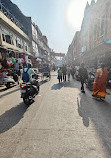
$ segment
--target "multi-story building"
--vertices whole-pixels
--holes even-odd
[[[84,12],[84,16],[83,21],[81,27],[79,39],[80,47],[80,55],[78,54],[81,59],[80,62],[84,62],[83,61],[88,64],[97,65],[99,61],[100,62],[103,62],[107,64],[110,62],[111,58],[111,1],[109,0],[97,0],[97,2],[94,1],[96,0],[92,0],[90,5],[89,5],[88,1]],[[73,52],[75,52],[74,50],[76,49],[76,44],[73,49]],[[74,42],[72,42],[73,44],[74,46]],[[77,52],[79,51],[75,51]]]
[[[32,22],[31,17],[27,17],[23,15],[23,14],[18,7],[9,0],[1,0],[0,11],[1,9],[1,14],[5,15],[3,16],[1,16],[1,31],[6,33],[6,31],[9,36],[4,35],[4,37],[3,38],[2,32],[1,34],[1,46],[3,47],[5,42],[5,46],[9,49],[9,48],[13,49],[14,52],[21,52],[26,55],[27,53],[29,60],[30,58],[34,66],[37,62],[39,65],[39,61],[43,63],[48,63],[50,59],[50,49],[48,45],[48,42],[47,37],[42,35],[42,33],[37,25],[36,26],[34,22]],[[9,38],[10,35],[10,37],[10,41],[4,38]],[[7,23],[5,26],[5,22]],[[10,9],[10,13],[9,11]],[[4,24],[3,22],[4,20]],[[9,46],[10,44],[10,48]]]
[[[74,59],[73,54],[73,47],[72,43],[71,43],[68,48],[67,54],[66,57],[66,64],[69,65],[67,64],[71,65],[73,62],[73,57]]]
[[[73,46],[73,62],[74,64],[78,64],[78,63],[80,60],[81,51],[80,50],[80,31],[77,31],[75,34],[75,35],[72,42]]]
[[[82,22],[81,31],[81,46],[82,58],[84,58],[84,61],[88,63],[93,63],[103,62],[107,63],[108,61],[107,59],[110,57],[111,53],[110,38],[111,40],[111,1],[109,0],[98,0],[95,4],[95,1],[93,0],[92,1],[90,5],[87,3],[84,13],[83,24]]]
[[[15,57],[24,56],[28,56],[30,55],[31,57],[31,42],[28,36],[23,32],[21,28],[22,26],[22,24],[8,11],[10,10],[7,10],[1,3],[0,5],[0,56],[3,57],[1,56],[6,55],[8,56],[11,51]]]
[[[45,63],[49,62],[49,58],[51,49],[50,49],[48,45],[48,41],[47,37],[42,35],[42,33],[37,25],[34,24],[36,23],[31,22],[32,28],[32,42],[33,52],[37,58],[43,59],[41,60]]]
[[[80,50],[80,32],[78,31],[76,32],[71,44],[70,45],[68,49],[67,55],[66,59],[68,65],[68,63],[71,64],[78,64],[78,63],[80,60],[81,51]]]

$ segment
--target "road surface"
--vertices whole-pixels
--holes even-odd
[[[27,109],[20,97],[20,92],[18,86],[12,88],[8,90],[4,90],[0,89],[0,158],[111,158],[111,97],[110,95],[106,97],[105,101],[98,101],[92,98],[90,91],[86,89],[86,94],[81,94],[80,89],[80,84],[78,81],[72,80],[70,82],[62,83],[58,84],[57,76],[56,72],[52,72],[52,76],[50,81],[41,82],[40,92],[38,96],[35,98],[35,102]]]

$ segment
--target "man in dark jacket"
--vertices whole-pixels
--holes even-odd
[[[63,80],[66,81],[66,74],[67,70],[66,65],[63,65],[62,69],[63,75]]]
[[[84,93],[85,93],[84,86],[84,82],[85,84],[86,79],[88,79],[88,75],[87,70],[84,66],[84,63],[82,63],[80,68],[79,71],[80,78],[81,84],[81,92]]]

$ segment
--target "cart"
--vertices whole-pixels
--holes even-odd
[[[42,72],[41,76],[41,80],[44,80],[44,76],[46,80],[48,77],[50,81],[51,76],[50,73],[50,69],[47,67],[45,67],[43,68],[41,74]]]

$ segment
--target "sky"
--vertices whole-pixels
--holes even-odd
[[[38,25],[42,33],[42,34],[47,36],[48,40],[49,47],[58,53],[67,53],[68,47],[71,43],[74,37],[75,32],[80,30],[85,8],[87,1],[88,1],[90,5],[91,0],[10,0],[14,3],[19,7],[23,14],[27,16],[31,16],[36,25]]]

